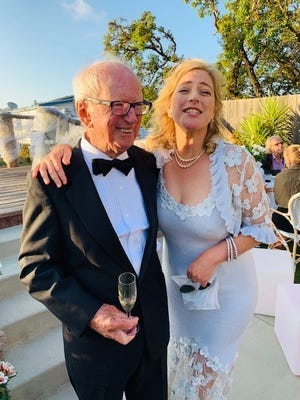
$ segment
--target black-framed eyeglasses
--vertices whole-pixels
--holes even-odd
[[[179,288],[179,289],[181,293],[190,293],[197,290],[193,285],[185,284],[183,285]],[[201,286],[199,286],[198,290],[203,290],[208,288],[211,284],[209,281],[205,287]]]
[[[118,100],[112,101],[93,98],[85,98],[84,100],[93,102],[95,104],[103,104],[107,106],[111,109],[113,115],[119,116],[123,116],[127,115],[131,108],[133,108],[137,116],[145,115],[146,114],[150,111],[152,107],[152,103],[146,100],[144,100],[137,102],[120,101]]]

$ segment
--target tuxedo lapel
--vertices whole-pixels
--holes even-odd
[[[125,253],[117,235],[109,219],[105,209],[96,189],[82,155],[81,150],[75,148],[69,168],[68,177],[69,184],[66,192],[66,196],[82,223],[93,238],[102,248],[117,264],[122,265],[128,270],[132,266]]]
[[[153,254],[153,248],[156,249],[157,229],[158,225],[157,218],[156,197],[157,183],[157,172],[153,166],[153,164],[149,164],[149,158],[138,152],[134,145],[133,147],[128,150],[128,153],[134,157],[134,167],[137,180],[140,187],[149,224],[149,229],[143,257],[139,278],[141,280],[145,271],[145,269],[150,263],[150,258]]]

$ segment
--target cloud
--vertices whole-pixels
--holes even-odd
[[[99,13],[97,14],[93,9],[91,5],[85,0],[75,0],[71,2],[67,2],[63,1],[61,4],[64,9],[68,11],[75,20],[100,20],[104,19],[105,15],[105,13]]]

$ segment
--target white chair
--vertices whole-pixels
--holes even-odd
[[[291,254],[293,261],[295,265],[300,261],[300,235],[298,231],[300,231],[300,192],[295,194],[289,199],[288,206],[288,211],[285,213],[275,209],[270,208],[272,212],[280,215],[284,217],[291,224],[293,228],[293,232],[287,232],[277,228],[273,223],[275,232],[284,246]],[[289,247],[289,243],[292,243],[292,248]]]

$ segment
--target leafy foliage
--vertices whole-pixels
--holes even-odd
[[[256,161],[261,162],[266,152],[265,149],[266,148],[260,145],[254,144],[252,146],[248,147],[247,146],[248,151],[252,154]]]
[[[300,19],[299,2],[295,0],[240,0],[226,1],[223,9],[221,2],[217,0],[184,0],[184,2],[196,9],[200,18],[208,16],[213,17],[216,31],[220,36],[220,43],[223,49],[218,61],[219,66],[224,73],[227,84],[227,98],[234,98],[273,96],[298,93],[300,84]]]
[[[249,148],[253,147],[254,144],[264,146],[267,138],[274,135],[280,136],[284,142],[288,143],[292,140],[289,135],[290,129],[289,129],[291,114],[289,107],[282,104],[276,100],[269,98],[261,107],[263,112],[256,114],[251,114],[241,123],[239,132],[235,132],[235,141]]]
[[[150,11],[145,11],[138,20],[134,20],[132,23],[128,24],[126,18],[121,18],[109,22],[108,27],[108,32],[104,38],[104,48],[106,52],[118,57],[127,63],[137,75],[142,83],[144,98],[151,101],[155,99],[160,88],[165,75],[174,64],[181,59],[176,53],[176,43],[171,32],[163,27],[156,24],[156,19]]]

